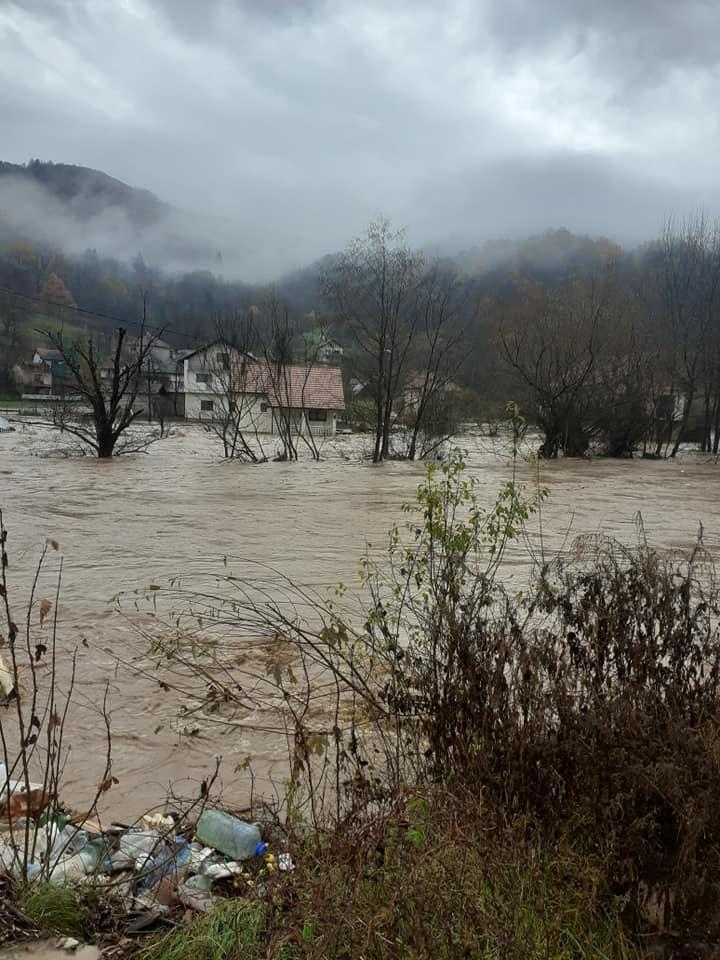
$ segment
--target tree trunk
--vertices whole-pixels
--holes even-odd
[[[704,393],[703,424],[703,429],[701,447],[701,452],[710,452],[712,441],[712,424],[711,395],[710,388],[706,386]]]
[[[111,430],[107,429],[99,429],[97,432],[97,452],[98,458],[111,458],[113,454],[115,443],[115,439]]]
[[[680,445],[687,430],[692,403],[693,403],[695,390],[693,385],[688,391],[686,395],[681,422],[671,454],[671,458],[675,458],[678,452]]]
[[[382,394],[379,386],[376,402],[376,413],[375,436],[373,454],[373,461],[378,463],[381,458],[381,452],[383,436],[383,411]]]

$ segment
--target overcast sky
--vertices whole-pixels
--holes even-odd
[[[244,239],[285,268],[341,246],[380,211],[407,228],[414,241],[464,244],[562,225],[630,242],[657,233],[666,215],[704,208],[712,215],[720,213],[717,171],[720,148],[720,0],[254,0],[0,0],[0,159],[25,162],[30,156],[94,166],[183,207],[231,218]]]

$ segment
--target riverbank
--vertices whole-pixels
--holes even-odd
[[[686,550],[652,547],[651,532],[631,545],[598,534],[554,552],[532,526],[547,518],[547,493],[528,470],[488,498],[488,478],[456,455],[427,473],[393,533],[363,566],[356,599],[365,613],[360,625],[347,617],[341,591],[312,593],[276,571],[253,584],[237,579],[231,561],[208,592],[196,572],[169,588],[153,582],[136,594],[139,615],[159,629],[141,634],[153,647],[155,685],[198,698],[179,720],[201,732],[220,726],[235,750],[242,749],[248,710],[266,709],[286,750],[286,771],[272,821],[261,831],[279,830],[291,870],[266,857],[255,835],[252,866],[238,865],[218,842],[208,897],[187,892],[185,876],[203,876],[193,846],[189,807],[176,793],[164,800],[169,853],[158,861],[147,849],[118,911],[114,875],[130,819],[119,830],[100,814],[101,801],[119,787],[107,701],[102,698],[107,747],[90,812],[76,815],[62,801],[68,760],[52,731],[68,743],[78,729],[69,713],[59,717],[37,691],[63,677],[43,667],[62,663],[62,643],[43,575],[28,615],[6,617],[6,631],[28,664],[14,667],[9,701],[22,731],[35,730],[5,762],[27,797],[27,816],[43,831],[79,826],[93,837],[71,835],[71,863],[89,848],[92,871],[60,885],[63,918],[86,917],[78,931],[108,948],[148,960],[365,957],[372,958],[618,958],[655,955],[712,957],[720,942],[714,899],[720,876],[720,787],[715,731],[720,724],[720,606],[707,539],[695,539]],[[48,894],[30,874],[51,870],[35,841],[24,843],[20,872],[9,894],[35,930],[47,931]],[[215,778],[205,779],[194,789],[195,804],[219,806]],[[250,755],[234,770],[261,804]],[[32,775],[48,742],[53,775]],[[49,543],[49,576],[57,578],[59,543]],[[526,590],[516,589],[530,556],[535,562]],[[248,655],[247,637],[257,637],[258,664]],[[9,538],[7,572],[14,571],[15,539]],[[167,621],[166,593],[179,615]],[[12,596],[3,577],[3,600]]]

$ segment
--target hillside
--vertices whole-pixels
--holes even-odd
[[[25,166],[0,161],[0,187],[4,184],[20,190],[27,186],[37,186],[64,206],[70,215],[80,222],[86,222],[113,208],[122,211],[130,222],[138,227],[152,225],[167,217],[172,208],[147,190],[135,188],[103,172],[82,166],[32,160]]]
[[[161,200],[149,191],[131,186],[103,172],[82,166],[31,160],[27,165],[0,162],[0,244],[21,241],[52,246],[70,254],[80,254],[92,248],[102,255],[128,261],[141,252],[150,263],[168,269],[206,268],[215,264],[223,244],[220,237],[228,237],[227,225],[215,220],[180,210]]]

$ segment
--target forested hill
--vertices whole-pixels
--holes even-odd
[[[160,200],[150,191],[133,187],[100,171],[83,166],[32,160],[27,165],[21,165],[0,161],[0,189],[4,186],[20,191],[25,187],[42,189],[46,195],[62,204],[70,215],[81,222],[97,217],[113,208],[123,212],[131,224],[141,227],[157,223],[171,213],[171,207]]]
[[[61,249],[65,254],[80,255],[90,248],[102,255],[129,261],[140,252],[150,262],[165,269],[182,270],[213,267],[230,232],[224,222],[180,210],[161,200],[149,191],[131,186],[102,172],[88,167],[32,160],[24,166],[0,161],[0,245],[16,242],[25,242]]]

